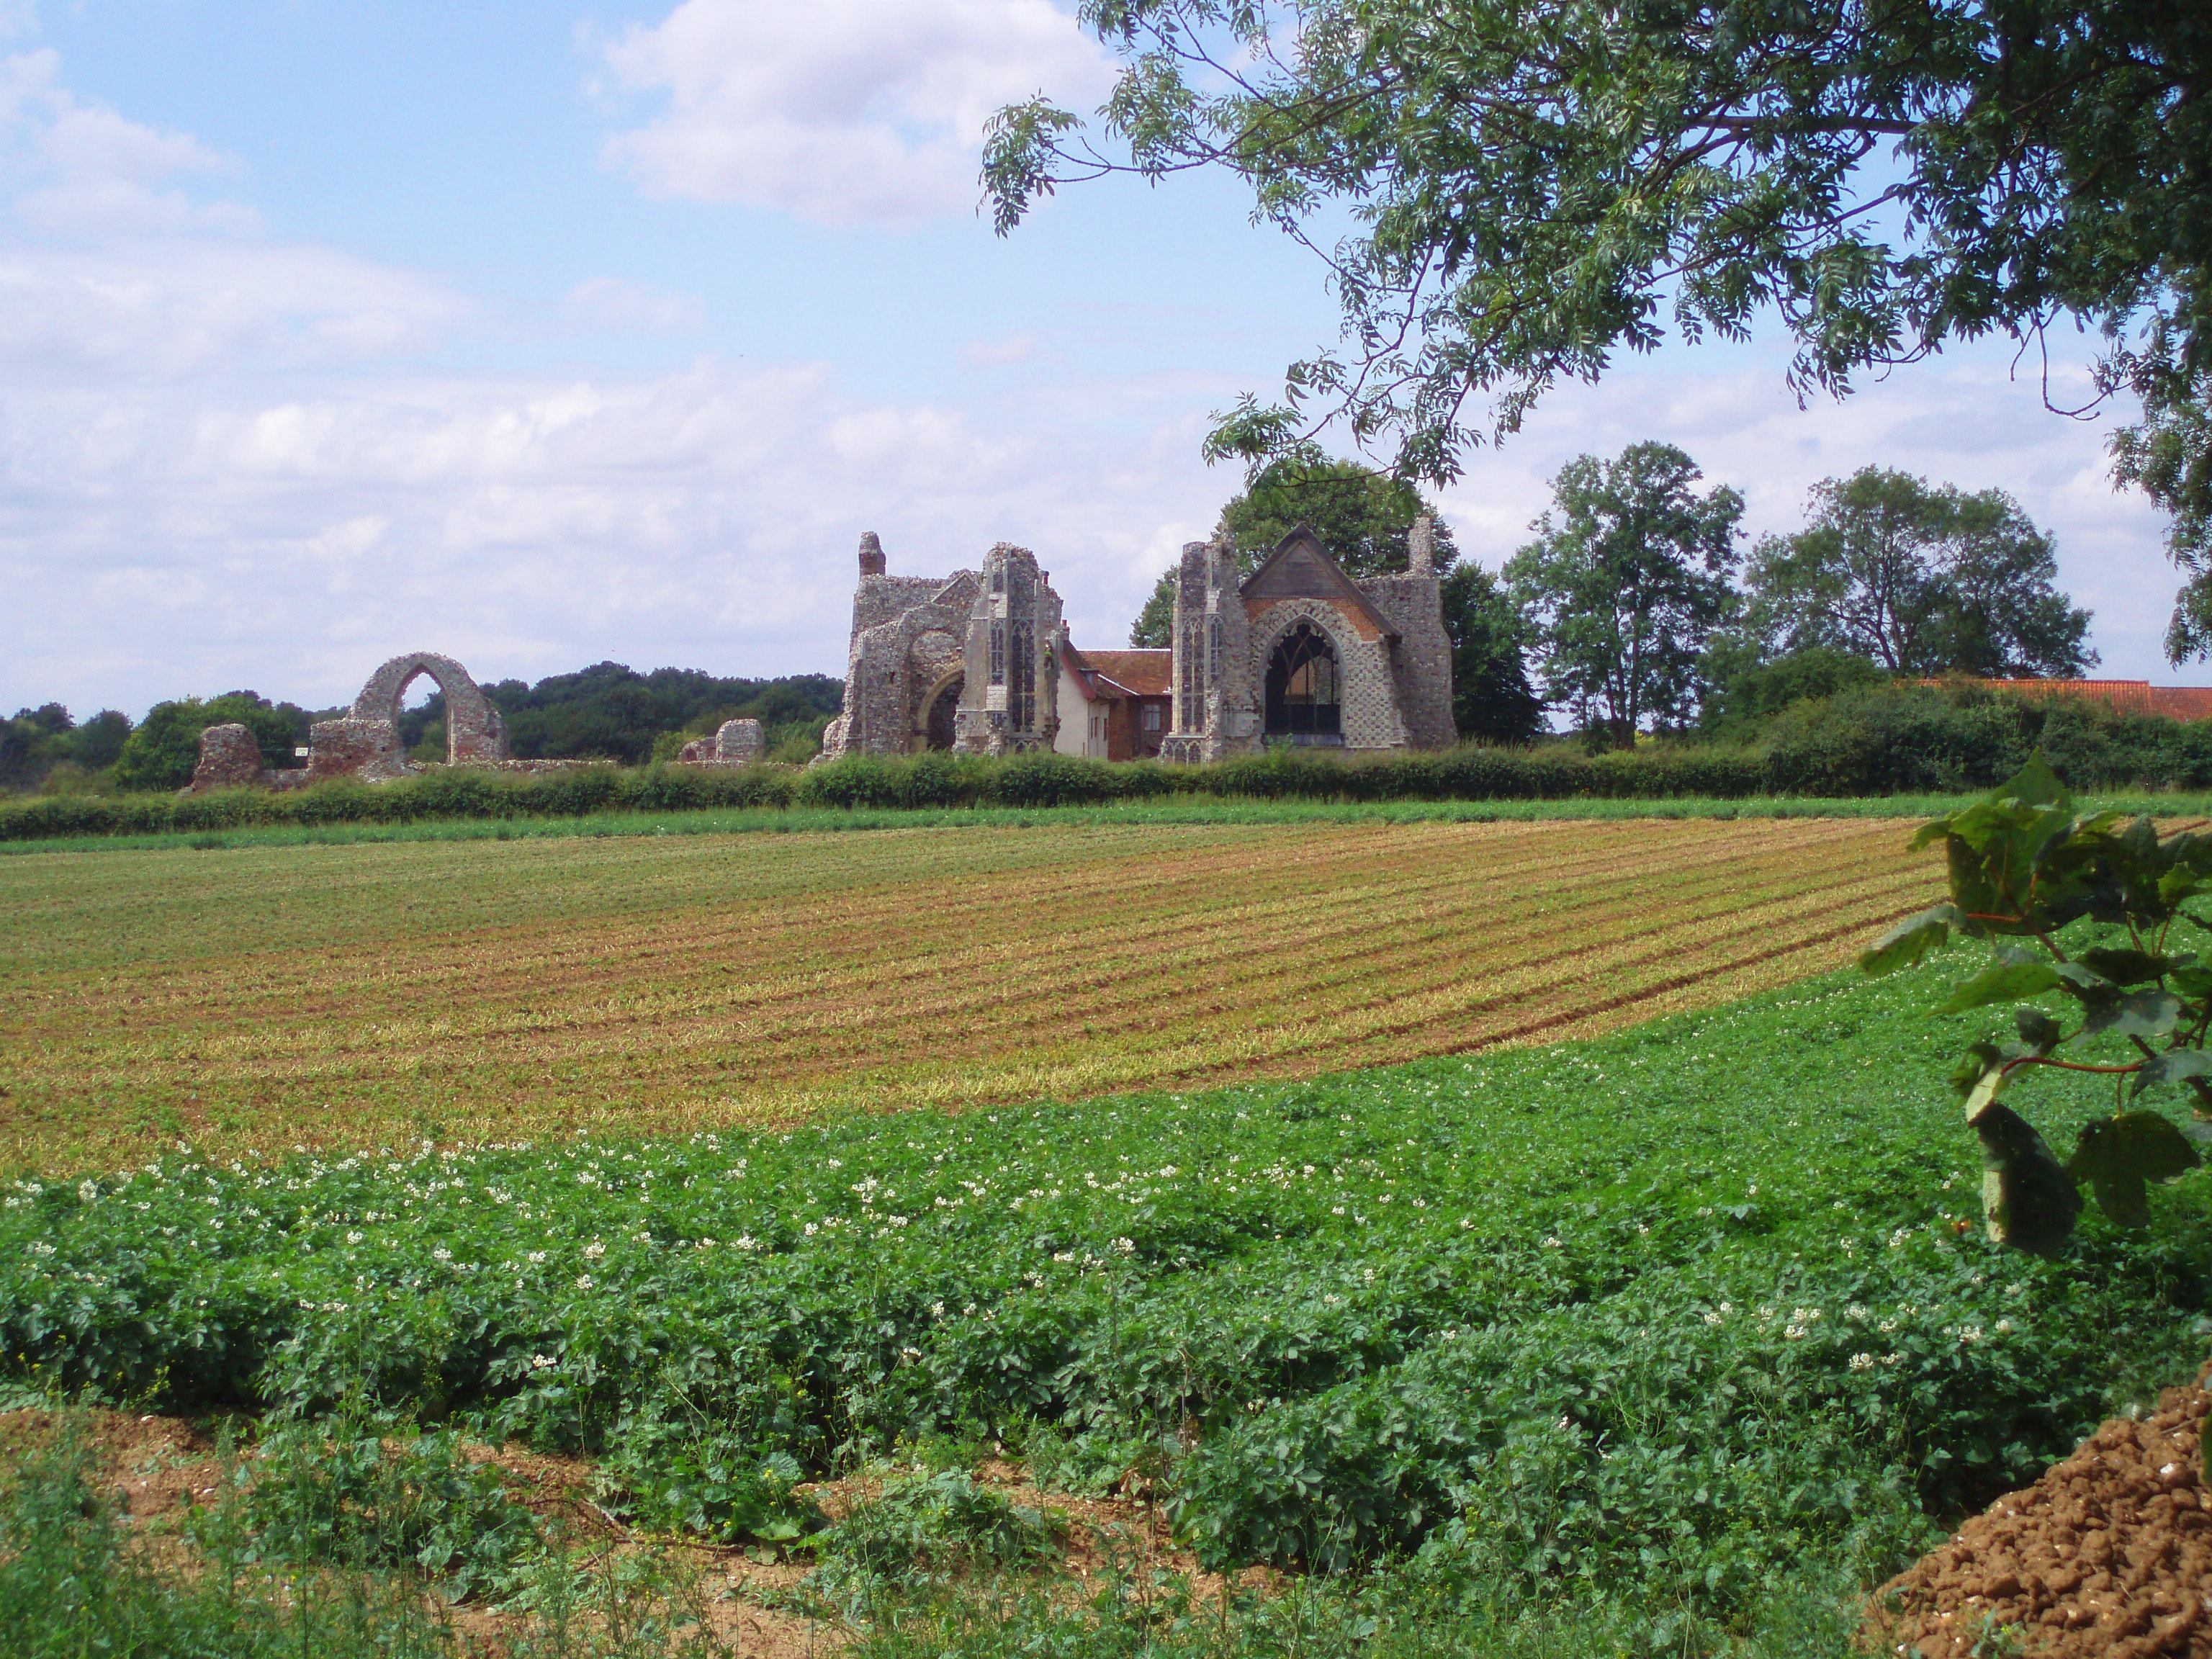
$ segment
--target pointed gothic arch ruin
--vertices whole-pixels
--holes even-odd
[[[501,715],[459,661],[437,653],[415,651],[389,659],[372,674],[344,717],[316,724],[311,732],[310,779],[351,775],[374,782],[404,776],[414,771],[402,748],[398,730],[402,697],[414,680],[428,675],[444,695],[448,765],[497,765],[507,759],[507,740]]]

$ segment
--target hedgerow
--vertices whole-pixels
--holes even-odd
[[[1926,1100],[1929,1062],[1956,1041],[1956,1021],[1929,1018],[1926,969],[1875,983],[1836,979],[1590,1043],[1202,1095],[826,1122],[785,1132],[473,1147],[419,1145],[210,1165],[183,1152],[128,1172],[17,1182],[0,1206],[0,1352],[19,1377],[145,1407],[236,1407],[299,1418],[368,1408],[600,1455],[629,1486],[631,1512],[730,1537],[785,1526],[791,1475],[839,1470],[933,1434],[1029,1443],[1058,1468],[1146,1471],[1203,1562],[1342,1565],[1419,1549],[1513,1593],[1735,1616],[1844,1556],[1885,1571],[1941,1516],[2025,1481],[2130,1393],[2193,1370],[2212,1331],[2212,1185],[2201,1172],[2152,1194],[2152,1228],[2126,1236],[2095,1218],[2053,1260],[2003,1253],[1981,1236],[1964,1136]],[[2059,1083],[2053,1110],[2094,1115],[2101,1097]]]

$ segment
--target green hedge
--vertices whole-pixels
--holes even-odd
[[[1048,753],[996,760],[938,752],[909,757],[860,757],[805,769],[765,765],[731,769],[599,766],[538,775],[441,769],[380,787],[340,781],[279,793],[247,788],[205,794],[44,797],[0,806],[0,840],[222,830],[246,826],[575,817],[600,811],[792,807],[870,809],[1082,806],[1180,795],[1336,801],[1735,799],[1767,795],[1832,798],[1954,792],[1986,787],[2008,775],[2039,746],[2068,782],[2081,789],[2212,788],[2212,724],[2118,716],[2094,704],[2046,704],[1980,692],[1886,690],[1803,705],[1770,723],[1756,745],[1668,741],[1595,756],[1565,742],[1520,750],[1468,745],[1441,752],[1351,757],[1317,749],[1283,749],[1199,768],[1088,760]]]

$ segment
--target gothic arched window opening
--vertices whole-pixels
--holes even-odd
[[[1266,682],[1265,730],[1269,736],[1334,736],[1341,733],[1340,679],[1337,658],[1328,636],[1310,623],[1302,621],[1278,644],[1270,662]]]

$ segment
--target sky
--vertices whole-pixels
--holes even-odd
[[[878,532],[895,574],[949,574],[1002,539],[1033,549],[1054,577],[1078,643],[1113,647],[1181,544],[1206,535],[1242,474],[1199,458],[1208,419],[1335,336],[1338,312],[1314,257],[1249,216],[1233,180],[1109,181],[1064,191],[1005,240],[976,212],[979,136],[992,109],[1037,91],[1095,107],[1114,65],[1054,0],[692,0],[565,6],[545,0],[0,0],[0,710],[59,700],[77,715],[244,688],[317,708],[346,702],[382,659],[416,648],[456,655],[481,679],[537,678],[605,660],[745,676],[842,672],[859,536]],[[1751,533],[1793,528],[1814,482],[1873,463],[2014,495],[2057,542],[2061,585],[2092,611],[2101,674],[2173,684],[2212,678],[2202,664],[2171,670],[2159,647],[2174,586],[2156,511],[2111,485],[2102,420],[2050,413],[2039,361],[2014,370],[2008,342],[1971,347],[1802,410],[1784,384],[1787,345],[1776,330],[1741,345],[1670,346],[1553,397],[1437,499],[1463,551],[1494,569],[1522,543],[1565,460],[1660,438],[1746,495]],[[2085,388],[2087,349],[2053,361],[2052,402]]]

